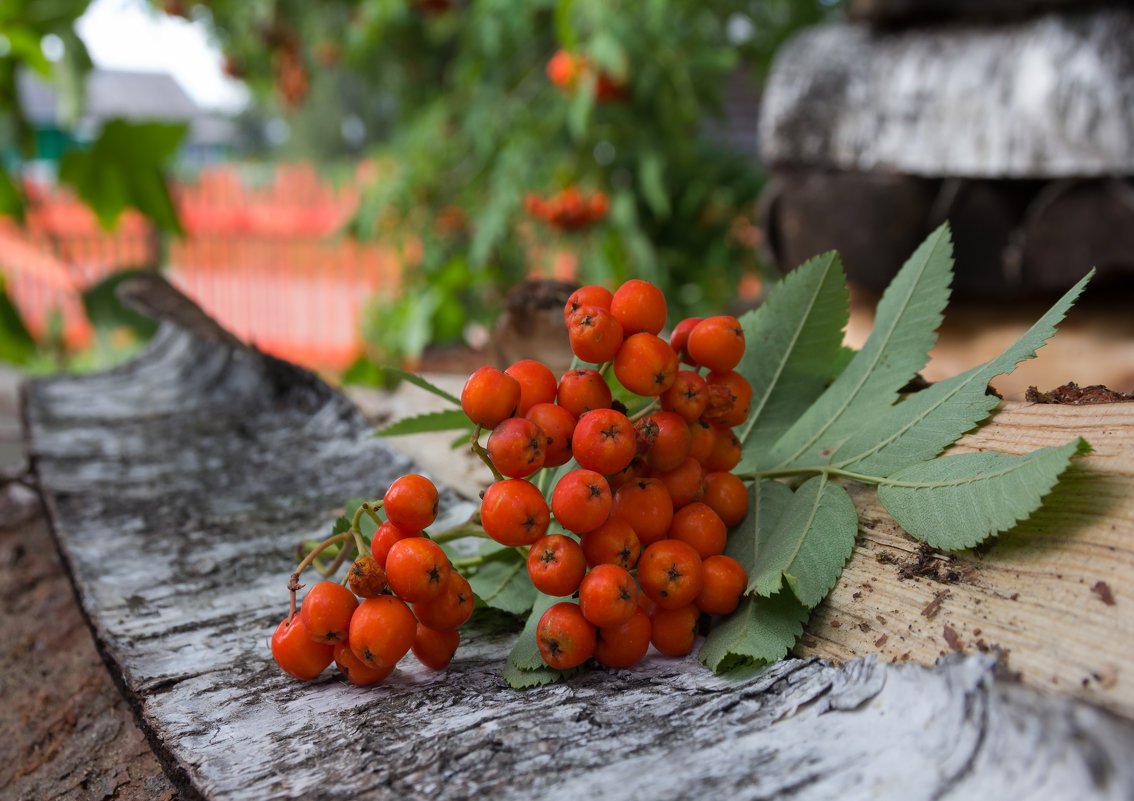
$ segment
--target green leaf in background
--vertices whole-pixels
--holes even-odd
[[[749,589],[760,595],[769,596],[778,592],[785,581],[802,603],[809,607],[817,605],[834,585],[853,549],[857,530],[857,513],[852,501],[844,488],[831,482],[824,476],[818,476],[807,481],[798,488],[782,513],[777,525],[761,531],[756,543],[755,569],[749,576]]]
[[[186,131],[185,124],[147,123],[130,123],[120,119],[112,119],[105,124],[99,137],[89,151],[71,151],[65,154],[60,166],[59,179],[74,187],[81,197],[92,209],[105,228],[112,228],[126,207],[134,207],[163,230],[180,234],[182,230],[164,176],[164,168],[174,154]]]
[[[462,410],[447,410],[445,411],[427,413],[403,419],[389,425],[376,432],[375,436],[389,437],[440,431],[446,431],[463,428],[471,428],[468,418]]]
[[[0,164],[0,215],[10,216],[22,223],[25,218],[25,203],[23,194],[18,185],[12,178],[2,164]]]
[[[878,306],[872,331],[864,346],[826,392],[816,400],[775,445],[768,461],[779,468],[826,463],[834,451],[860,428],[865,417],[895,402],[898,392],[925,364],[947,301],[952,274],[952,249],[948,225],[943,225],[933,232],[907,261],[886,290]]]
[[[1061,446],[1052,446],[1021,455],[988,452],[948,455],[900,470],[880,483],[878,489],[879,500],[892,517],[910,534],[936,548],[954,550],[968,548],[997,533],[1008,529],[1034,512],[1069,464],[1071,457],[1088,453],[1091,447],[1080,438]]]
[[[664,164],[660,156],[653,152],[647,152],[642,158],[639,166],[638,179],[642,194],[651,211],[659,218],[664,219],[670,217],[671,209],[669,199],[669,194],[666,189],[664,174]]]
[[[364,513],[360,516],[359,523],[359,529],[361,534],[367,538],[371,538],[378,528],[378,524],[369,515]],[[367,499],[359,498],[353,498],[348,500],[344,504],[348,530],[351,521],[361,505]]]
[[[863,420],[861,428],[836,451],[832,462],[840,468],[876,476],[888,475],[904,467],[933,457],[988,415],[999,404],[999,398],[986,392],[989,381],[998,375],[1009,373],[1021,362],[1035,357],[1037,350],[1055,333],[1056,328],[1093,274],[1093,269],[1072,288],[1020,338],[999,356],[962,374],[937,383],[876,415]]]
[[[22,318],[7,292],[2,274],[0,274],[0,360],[23,365],[35,355],[37,348],[36,342],[27,329]]]
[[[151,272],[142,268],[117,272],[83,291],[82,302],[86,315],[94,327],[102,332],[124,327],[129,328],[141,337],[148,338],[154,334],[159,326],[157,321],[138,312],[121,302],[117,294],[117,289],[122,283],[138,276]]]
[[[439,397],[449,401],[459,407],[461,403],[459,399],[450,393],[433,384],[416,374],[392,367],[384,367],[383,370],[389,376],[406,381]]]
[[[761,479],[749,487],[749,504],[745,519],[732,530],[728,539],[725,553],[743,566],[750,579],[756,575],[756,563],[757,545],[773,536],[785,511],[792,502],[793,492],[786,484],[770,479]]]
[[[832,369],[840,366],[843,332],[848,322],[849,302],[844,271],[837,253],[829,252],[813,258],[786,275],[758,309],[743,316],[740,321],[745,332],[746,348],[737,370],[748,380],[753,390],[750,417],[735,431],[744,446],[742,459],[735,471],[743,473],[764,465],[768,450],[838,373]]]
[[[531,609],[538,593],[531,581],[526,568],[526,558],[520,551],[493,543],[488,543],[480,549],[479,555],[492,555],[497,557],[480,565],[475,573],[468,579],[473,592],[487,606],[514,614],[523,614]]]
[[[790,591],[784,590],[769,597],[744,597],[733,613],[717,623],[707,637],[698,654],[700,661],[718,674],[744,665],[775,662],[785,656],[802,633],[810,611]]]

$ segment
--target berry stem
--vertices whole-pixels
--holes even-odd
[[[508,558],[513,551],[522,549],[507,547],[485,554],[455,559],[451,561],[452,567],[458,570],[479,566],[489,562],[502,560]]]
[[[430,539],[439,544],[443,544],[455,540],[470,537],[489,538],[482,526],[471,522],[467,522],[434,534],[430,534]]]
[[[476,425],[470,440],[471,445],[473,450],[478,456],[490,469],[494,477],[495,481],[503,481],[504,477],[492,462],[485,448],[479,442],[479,436],[482,429],[480,425]]]
[[[657,398],[653,398],[641,408],[627,417],[633,422],[645,417],[661,408],[660,403]]]
[[[326,539],[313,548],[299,564],[294,572],[290,575],[288,586],[291,596],[290,607],[288,619],[289,625],[297,610],[296,601],[296,592],[306,585],[299,584],[299,578],[302,572],[314,562],[320,552],[329,546],[347,541],[350,537],[350,532],[341,532]],[[346,549],[340,549],[340,553]]]

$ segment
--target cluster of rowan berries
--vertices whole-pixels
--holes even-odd
[[[325,544],[342,541],[344,551],[356,546],[358,554],[347,572],[349,588],[338,581],[318,581],[306,594],[297,613],[294,604],[299,575],[319,550],[313,550],[291,577],[292,610],[275,631],[270,645],[274,659],[285,672],[304,681],[316,677],[333,661],[353,684],[368,685],[385,679],[411,649],[420,662],[432,669],[444,669],[460,643],[458,628],[468,620],[474,608],[474,595],[467,580],[453,567],[441,546],[424,535],[424,529],[433,523],[438,513],[438,492],[433,483],[423,476],[409,473],[392,482],[381,501],[360,510],[385,515],[367,546],[359,535],[357,514],[351,531],[330,538]]]
[[[592,64],[586,58],[561,49],[555,52],[546,65],[546,75],[561,91],[572,95],[578,88],[583,76],[596,72]],[[607,73],[599,71],[595,75],[595,99],[601,102],[613,102],[625,99],[627,90],[623,84]]]
[[[577,186],[571,186],[545,199],[533,193],[525,197],[525,208],[530,215],[560,230],[576,230],[590,225],[605,217],[609,209],[609,199],[605,192],[597,191],[585,197]]]
[[[660,337],[668,313],[660,289],[642,280],[629,280],[613,292],[596,285],[582,287],[571,296],[564,310],[571,346],[578,359],[598,366],[570,370],[557,380],[549,368],[534,360],[523,360],[502,371],[488,366],[472,373],[461,394],[462,409],[476,426],[475,448],[481,429],[491,429],[486,448],[479,449],[498,478],[483,494],[479,518],[486,534],[503,545],[527,548],[527,568],[534,586],[544,594],[567,599],[551,606],[538,622],[537,641],[543,660],[554,669],[572,668],[592,658],[609,667],[629,667],[642,659],[651,644],[663,654],[680,656],[692,650],[701,615],[733,612],[747,586],[747,575],[738,561],[724,555],[728,527],[739,523],[747,512],[748,490],[731,471],[741,458],[741,444],[731,429],[747,418],[753,390],[736,370],[745,350],[744,330],[733,316],[681,320],[667,341]],[[541,469],[567,465],[573,459],[579,467],[562,472],[547,496],[530,478]],[[633,413],[615,398],[605,376],[609,368],[620,386],[643,399],[642,409]],[[547,533],[553,517],[565,533]]]

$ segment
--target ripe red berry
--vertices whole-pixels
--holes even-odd
[[[307,593],[303,599],[299,615],[307,631],[312,638],[332,645],[337,642],[346,638],[351,617],[358,605],[358,599],[350,590],[337,582],[324,580],[316,583]]]
[[[487,429],[492,429],[502,421],[515,415],[521,399],[521,384],[513,377],[495,368],[486,366],[475,371],[466,382],[461,395],[461,405],[465,413],[473,423]]]
[[[284,672],[300,680],[309,680],[319,675],[333,660],[333,644],[325,641],[321,642],[313,639],[302,622],[300,616],[296,614],[289,623],[286,618],[279,624],[271,639],[271,651],[274,659]]]
[[[586,572],[587,564],[583,550],[577,542],[569,537],[559,534],[551,534],[540,538],[530,548],[526,562],[529,576],[535,588],[546,595],[562,597],[573,594],[578,588]]]
[[[487,450],[490,459],[499,472],[505,476],[513,478],[521,478],[530,475],[538,470],[544,465],[547,437],[537,424],[526,418],[514,417],[503,421],[497,425],[488,439]]]
[[[703,479],[704,473],[701,464],[690,455],[682,463],[672,470],[655,473],[654,477],[664,484],[676,510],[688,504],[702,499],[704,491]]]
[[[405,530],[421,530],[433,523],[437,516],[439,505],[438,491],[433,483],[423,476],[415,474],[407,474],[396,479],[387,490],[383,499],[383,509],[388,520]]]
[[[544,497],[534,485],[523,479],[507,479],[493,483],[485,492],[481,506],[481,522],[487,534],[496,541],[507,546],[522,546],[531,544],[544,535],[550,522],[550,511]]]
[[[395,542],[408,538],[421,536],[421,532],[403,529],[387,519],[378,527],[371,541],[371,555],[384,570],[389,550]]]
[[[691,652],[695,641],[700,612],[694,605],[689,604],[670,610],[659,605],[650,615],[651,631],[651,642],[658,651],[664,655],[676,657],[683,656]]]
[[[676,380],[678,369],[677,355],[667,343],[652,333],[640,332],[627,337],[613,358],[613,369],[616,379],[629,391],[642,396],[658,396],[670,388]]]
[[[647,546],[665,537],[673,518],[673,505],[664,484],[656,478],[643,478],[636,481],[625,484],[615,492],[612,505],[611,516],[625,521],[632,527],[643,547]]]
[[[671,333],[669,343],[673,349],[679,356],[680,361],[691,366],[697,366],[696,362],[689,356],[687,349],[688,338],[691,331],[704,318],[692,317],[681,320],[673,329]]]
[[[636,437],[633,425],[625,415],[612,409],[596,409],[582,415],[577,422],[572,438],[572,452],[577,462],[583,467],[605,475],[616,473],[629,465],[636,452]]]
[[[412,609],[419,622],[432,629],[439,630],[455,629],[467,622],[474,610],[474,595],[467,579],[455,570],[451,570],[442,592],[431,600],[413,603]]]
[[[580,534],[596,529],[605,522],[611,510],[612,496],[607,480],[598,472],[586,469],[577,469],[564,474],[557,483],[552,493],[551,510],[557,521],[567,530]]]
[[[624,668],[633,666],[644,658],[650,645],[651,627],[649,616],[640,607],[636,607],[629,619],[620,624],[599,628],[594,656],[597,661],[605,666],[615,668]]]
[[[664,472],[676,468],[688,457],[692,442],[692,436],[687,420],[676,412],[662,411],[650,415],[649,419],[657,428],[657,435],[644,457],[651,470]]]
[[[417,622],[413,613],[403,600],[393,596],[384,595],[362,601],[351,620],[349,635],[350,647],[355,656],[369,666],[378,667],[395,665],[410,649],[415,635]]]
[[[746,571],[736,560],[724,555],[711,555],[702,562],[703,588],[693,602],[703,612],[720,615],[729,614],[735,610],[741,597],[747,588],[748,580]]]
[[[698,364],[711,370],[724,372],[733,370],[739,363],[745,351],[745,336],[742,327],[734,317],[722,315],[706,318],[699,323],[690,331],[687,344],[688,353]]]
[[[598,528],[581,536],[581,547],[588,565],[592,567],[602,564],[614,564],[630,571],[637,564],[641,551],[641,544],[631,525],[618,517],[612,517]]]
[[[520,397],[515,416],[525,417],[534,404],[554,402],[558,383],[554,374],[545,364],[532,359],[524,359],[513,364],[505,370],[506,374],[516,379],[520,387]]]
[[[711,423],[714,437],[713,445],[709,454],[702,463],[706,472],[724,472],[731,471],[739,462],[742,456],[742,444],[730,428],[718,423]]]
[[[438,544],[423,537],[401,539],[392,546],[387,557],[386,567],[387,579],[391,590],[399,597],[409,603],[428,601],[438,597],[445,588],[451,569],[447,555]]]
[[[645,548],[639,560],[638,569],[638,578],[641,590],[663,608],[673,609],[692,603],[703,587],[702,560],[693,547],[678,540],[663,539],[654,543]]]
[[[752,388],[749,382],[740,374],[734,371],[722,372],[709,372],[706,378],[708,393],[708,403],[704,412],[705,419],[721,423],[730,427],[738,426],[746,420],[750,412]]]
[[[712,508],[701,502],[693,502],[675,511],[668,535],[671,539],[680,540],[692,546],[703,560],[710,556],[723,553],[727,540],[727,530],[724,523]]]
[[[433,670],[442,670],[450,663],[460,642],[460,635],[456,629],[440,630],[431,629],[418,623],[413,643],[411,647],[416,658],[426,667]]]
[[[607,288],[597,285],[585,285],[574,291],[569,298],[565,306],[565,323],[582,306],[598,307],[609,311],[613,295]]]
[[[601,374],[596,370],[589,368],[582,368],[568,371],[561,379],[557,390],[556,403],[568,410],[576,420],[588,411],[610,408],[612,401],[612,393]]]
[[[749,491],[740,478],[731,472],[707,472],[704,478],[704,493],[702,500],[717,512],[726,526],[731,527],[737,525],[743,521],[747,513],[749,502]]]
[[[595,627],[584,618],[578,604],[564,601],[553,605],[542,615],[537,625],[537,644],[542,658],[550,667],[562,670],[578,666],[592,656],[596,645],[597,635]]]
[[[387,583],[385,571],[382,565],[371,556],[360,556],[353,561],[348,573],[350,589],[358,598],[374,597],[382,593]]]
[[[573,354],[583,361],[598,364],[611,360],[623,342],[623,328],[609,311],[593,306],[581,306],[568,320],[569,341]]]
[[[545,448],[544,467],[555,467],[565,464],[572,458],[571,447],[571,439],[577,419],[565,408],[553,403],[537,403],[527,411],[527,418],[540,427],[546,437]]]
[[[351,649],[349,643],[345,640],[336,644],[333,649],[333,658],[338,668],[349,681],[358,686],[369,686],[385,679],[396,669],[396,663],[378,666],[370,666],[357,657]]]
[[[621,285],[613,294],[610,306],[611,313],[619,320],[626,335],[644,332],[656,335],[661,331],[665,324],[667,309],[664,295],[659,288],[645,281],[637,279],[630,279]]]
[[[597,627],[618,625],[628,620],[637,608],[638,588],[633,576],[624,568],[611,564],[603,564],[592,568],[584,577],[579,587],[579,605],[585,619]]]
[[[693,422],[703,415],[709,400],[709,390],[706,380],[696,372],[684,370],[679,370],[672,386],[660,395],[660,400],[663,410],[676,412],[689,422]]]

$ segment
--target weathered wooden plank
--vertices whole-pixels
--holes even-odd
[[[817,28],[804,32],[784,46],[778,54],[767,85],[760,127],[761,156],[773,167],[893,171],[915,175],[1013,178],[1130,175],[1134,168],[1134,13],[1125,7],[1102,7],[1052,14],[1003,25],[965,23],[887,31],[852,25]]]
[[[1082,4],[1082,0],[850,0],[847,6],[848,17],[853,20],[869,21],[875,24],[907,24],[951,18],[994,20],[1014,19],[1054,9],[1075,7]],[[1129,0],[1110,0],[1112,4],[1129,3]]]
[[[840,668],[812,660],[786,660],[770,669],[716,678],[693,661],[650,657],[636,670],[587,672],[559,685],[521,693],[508,689],[499,677],[512,636],[483,621],[472,628],[450,671],[434,674],[412,661],[375,689],[356,689],[329,673],[314,683],[295,683],[272,665],[266,641],[286,608],[285,584],[295,540],[323,533],[341,498],[377,494],[411,463],[377,439],[350,403],[305,372],[227,343],[198,340],[167,327],[140,360],[108,374],[37,381],[25,397],[29,448],[54,530],[100,647],[171,773],[189,794],[211,799],[362,798],[681,798],[712,792],[738,798],[1030,798],[1129,798],[1134,792],[1134,723],[1065,697],[1043,695],[995,676],[993,660],[983,655],[954,657],[935,668],[858,660]],[[447,492],[443,503],[453,516],[469,510]]]

